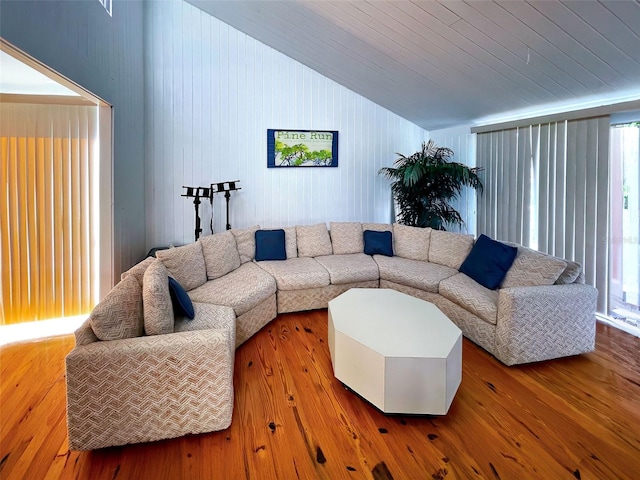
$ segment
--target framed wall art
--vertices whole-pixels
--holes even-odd
[[[295,167],[338,167],[338,131],[267,129],[267,168]]]

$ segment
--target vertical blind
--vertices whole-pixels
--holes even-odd
[[[478,234],[483,233],[497,239],[519,243],[559,257],[579,262],[583,265],[585,281],[598,289],[598,312],[607,313],[608,305],[609,211],[609,115],[593,118],[552,122],[478,134],[477,165],[483,168],[485,192],[478,200]]]
[[[41,105],[10,103],[0,103],[0,183],[2,187],[0,210],[0,258],[2,274],[1,283],[2,298],[0,324],[7,324],[76,315],[89,312],[95,303],[97,291],[94,280],[97,264],[97,215],[93,215],[94,208],[93,191],[97,191],[97,153],[98,107],[63,105]]]

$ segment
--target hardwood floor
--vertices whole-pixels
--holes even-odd
[[[237,350],[235,370],[235,406],[232,426],[225,431],[145,444],[83,452],[68,451],[66,435],[64,357],[74,344],[72,336],[5,347],[0,350],[1,396],[0,479],[78,478],[83,479],[288,479],[452,479],[456,478],[545,479],[634,479],[640,474],[640,339],[599,323],[596,351],[591,354],[518,367],[506,367],[465,338],[463,349],[463,381],[447,417],[386,416],[334,380],[327,343],[327,311],[320,311],[282,315]]]

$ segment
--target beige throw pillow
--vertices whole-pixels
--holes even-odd
[[[174,329],[174,312],[168,285],[168,272],[164,264],[159,260],[155,260],[147,269],[144,274],[142,291],[144,314],[144,329],[147,335],[156,335],[173,333]]]
[[[241,264],[251,261],[255,258],[255,232],[260,229],[259,224],[242,229],[232,229],[231,231],[235,238]]]
[[[318,224],[307,226],[296,226],[296,230],[298,253],[298,257],[311,257],[327,255],[331,255],[333,252],[330,237],[325,223],[318,223]]]
[[[234,270],[240,267],[241,264],[235,238],[231,231],[225,231],[225,232],[212,235],[208,235],[200,238],[206,267],[207,279],[212,280],[221,277]]]
[[[580,263],[571,261],[567,261],[567,265],[565,269],[556,281],[555,284],[562,285],[575,283],[579,277],[582,271],[582,267]]]
[[[98,339],[104,341],[138,337],[143,334],[143,313],[142,288],[134,275],[130,275],[118,283],[91,312],[89,319],[91,328]]]
[[[333,254],[346,254],[363,253],[364,251],[363,233],[362,224],[359,222],[330,222],[330,232]]]
[[[553,285],[565,269],[567,265],[566,261],[557,258],[544,253],[533,250],[517,244],[518,252],[513,264],[508,271],[500,287],[503,288],[533,286]]]
[[[156,252],[156,257],[160,259],[171,275],[187,292],[202,285],[207,281],[207,272],[201,244],[198,240],[197,242],[166,250],[161,250]]]
[[[425,261],[429,261],[429,250],[431,234],[431,228],[423,228],[398,224],[393,224],[394,248],[395,255],[405,258],[414,260]]]
[[[429,262],[447,266],[458,270],[470,252],[474,244],[474,240],[473,236],[457,233],[435,230],[431,231],[429,250]]]

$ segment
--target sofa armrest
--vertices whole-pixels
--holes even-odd
[[[70,449],[84,450],[177,437],[187,434],[208,432],[225,429],[230,425],[233,405],[233,369],[235,348],[232,329],[212,329],[92,343],[74,348],[66,358],[67,404],[67,417]]]
[[[495,356],[504,363],[510,365],[544,360],[588,352],[595,349],[595,315],[597,296],[597,290],[591,286],[582,284],[506,288],[499,291]]]

